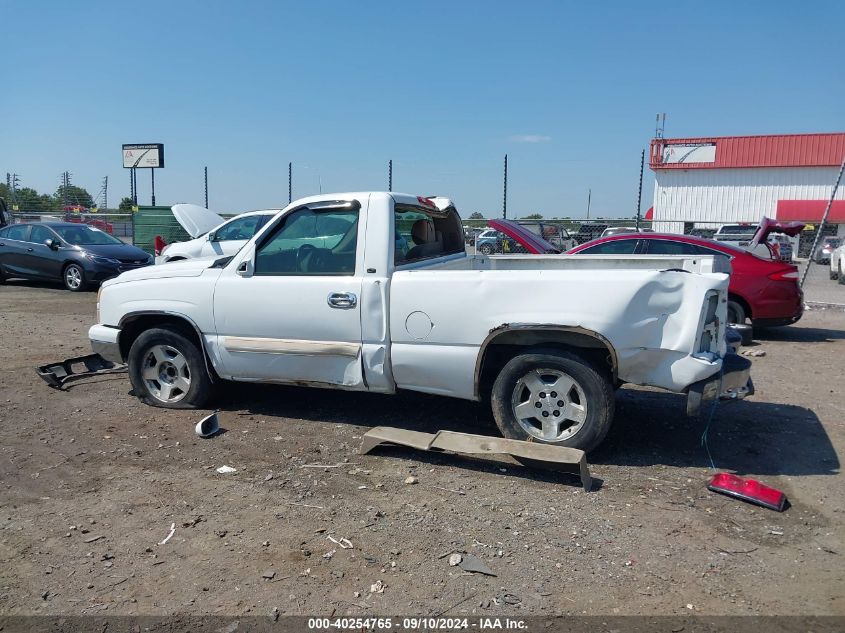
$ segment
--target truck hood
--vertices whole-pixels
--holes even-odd
[[[224,218],[213,212],[203,207],[193,204],[176,204],[171,207],[174,216],[179,223],[193,239],[212,230],[224,222]]]
[[[761,221],[749,244],[749,250],[754,248],[759,244],[766,242],[769,235],[780,233],[792,237],[798,235],[804,228],[806,224],[799,222],[788,222],[782,223],[770,218],[764,216]]]
[[[177,261],[155,266],[148,266],[125,272],[114,278],[103,282],[103,286],[132,281],[155,279],[183,277],[198,277],[207,269],[213,266],[216,261],[229,258],[214,257],[212,258],[201,258]]]
[[[559,254],[560,250],[549,242],[516,222],[512,220],[502,219],[504,220],[492,219],[488,221],[488,226],[503,233],[516,241],[527,250],[530,254]]]

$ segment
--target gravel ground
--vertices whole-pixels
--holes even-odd
[[[829,278],[829,265],[821,265],[813,263],[804,285],[805,297],[805,301],[841,305],[845,308],[845,285],[840,285],[836,281]],[[806,264],[806,260],[799,262],[799,267],[802,273]]]
[[[192,430],[201,413],[152,409],[132,398],[125,374],[89,380],[61,393],[45,387],[32,367],[88,351],[86,331],[93,319],[95,293],[71,294],[50,285],[11,283],[0,288],[0,341],[4,350],[0,384],[0,614],[104,614],[306,614],[844,614],[845,494],[838,456],[845,445],[845,393],[835,381],[845,373],[845,311],[811,310],[797,325],[767,332],[753,348],[767,353],[753,359],[757,395],[746,401],[718,407],[709,428],[709,452],[718,469],[756,477],[786,491],[792,506],[782,515],[707,492],[711,461],[700,441],[706,422],[685,419],[683,397],[645,389],[620,389],[616,421],[604,446],[589,458],[598,489],[586,494],[570,476],[528,470],[509,461],[485,461],[392,448],[358,456],[361,435],[372,425],[394,425],[428,432],[441,428],[496,434],[489,414],[480,405],[411,393],[392,397],[283,387],[229,386],[220,395],[226,432],[210,440],[197,439]],[[451,553],[477,556],[497,575],[469,574],[448,563]],[[350,539],[351,550],[332,543],[328,537]],[[238,470],[228,475],[215,472],[223,464]]]

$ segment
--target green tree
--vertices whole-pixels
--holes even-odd
[[[56,211],[56,206],[53,199],[48,195],[44,194],[40,194],[35,190],[28,187],[24,187],[17,191],[15,198],[19,211],[23,213],[29,213],[44,214]]]
[[[470,215],[468,219],[473,220],[479,220],[484,219],[484,217],[482,213],[476,211],[471,214]]]
[[[71,184],[66,187],[62,184],[57,189],[54,197],[57,203],[60,208],[65,202],[69,205],[79,205],[88,208],[95,206],[92,196],[83,188]]]
[[[123,197],[119,204],[118,210],[121,212],[130,213],[132,210],[133,203],[132,198],[127,197]]]
[[[538,213],[535,213],[527,215],[522,219],[533,220],[538,220],[543,219],[543,215]]]

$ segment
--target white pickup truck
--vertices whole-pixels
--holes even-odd
[[[462,223],[450,200],[380,192],[319,195],[296,201],[278,213],[234,257],[177,262],[128,272],[104,283],[98,297],[98,323],[88,331],[93,350],[111,361],[127,362],[135,393],[149,405],[174,408],[200,407],[210,399],[214,381],[225,380],[295,384],[390,394],[402,389],[489,402],[503,436],[591,450],[605,437],[614,414],[614,387],[630,382],[688,394],[688,411],[695,413],[704,401],[716,397],[742,398],[750,392],[749,360],[726,352],[725,331],[729,263],[711,256],[469,256],[465,251]]]

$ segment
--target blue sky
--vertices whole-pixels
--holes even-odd
[[[111,203],[129,193],[129,175],[121,167],[121,143],[165,142],[166,168],[156,173],[157,203],[203,202],[202,168],[209,167],[211,209],[228,212],[278,206],[287,202],[287,162],[294,162],[294,197],[329,191],[386,189],[388,159],[394,159],[394,190],[453,197],[464,216],[477,209],[489,216],[501,213],[502,155],[509,154],[509,215],[584,216],[588,188],[592,189],[592,215],[627,216],[635,211],[640,150],[649,144],[656,112],[667,112],[666,136],[683,136],[845,131],[844,2],[320,2],[157,2],[59,2],[0,0],[6,80],[1,102],[0,172],[19,172],[23,185],[53,191],[63,170],[72,171],[74,183],[96,193],[103,176],[109,175]],[[149,176],[139,172],[140,203],[149,203]],[[647,166],[642,208],[651,205],[652,181]]]

